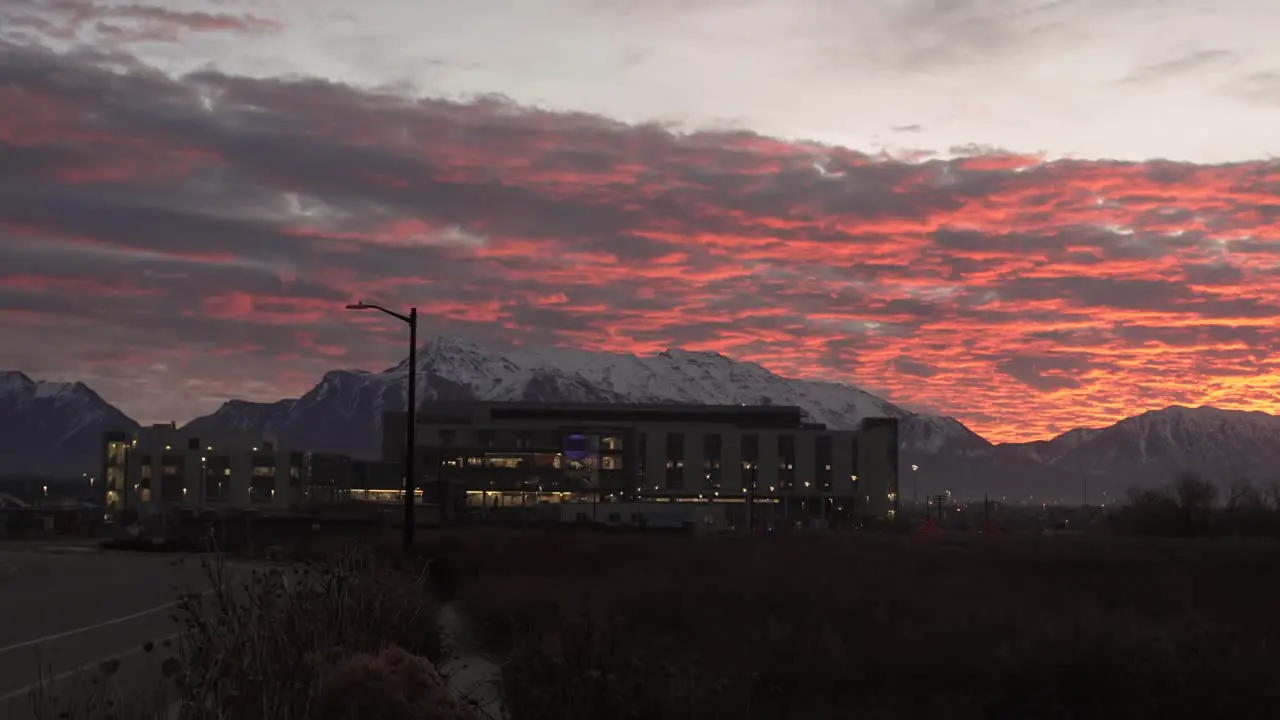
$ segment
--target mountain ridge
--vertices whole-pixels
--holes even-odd
[[[138,424],[84,383],[37,381],[19,371],[0,371],[0,429],[0,474],[64,475],[73,476],[92,471],[95,467],[88,459],[96,458],[100,450],[103,433],[110,430],[125,431],[136,429]]]
[[[722,354],[673,348],[648,356],[557,348],[497,348],[443,335],[427,341],[418,352],[419,396],[423,402],[483,400],[501,401],[774,404],[800,406],[813,421],[848,429],[866,416],[891,416],[901,420],[903,494],[907,496],[953,490],[975,496],[1069,499],[1080,497],[1115,498],[1129,484],[1159,484],[1179,471],[1192,470],[1227,483],[1239,478],[1270,479],[1280,460],[1280,418],[1266,413],[1176,406],[1144,412],[1103,428],[1077,428],[1043,441],[993,444],[951,417],[910,411],[848,383],[785,378],[755,363],[736,361]],[[303,395],[265,403],[231,399],[210,414],[195,418],[182,427],[198,432],[228,430],[275,434],[283,443],[303,449],[343,452],[360,458],[379,455],[381,412],[404,409],[408,359],[381,371],[331,370]],[[53,430],[65,425],[60,437],[88,433],[95,453],[102,429],[130,429],[137,424],[82,383],[46,383],[12,371],[0,372],[0,419],[18,407],[32,407],[33,398],[63,398],[62,405],[45,404],[45,414],[79,409],[85,416],[35,422]],[[45,450],[70,452],[56,442]],[[71,443],[82,451],[88,440]],[[15,416],[12,422],[33,425]]]
[[[424,402],[480,400],[603,402],[687,402],[717,404],[781,404],[802,406],[813,420],[834,427],[850,427],[864,416],[889,415],[905,421],[907,437],[917,446],[937,451],[946,446],[990,447],[990,443],[951,418],[910,412],[849,384],[788,379],[771,372],[756,363],[738,362],[718,353],[698,352],[673,348],[648,356],[565,349],[493,348],[444,335],[430,340],[418,352],[419,395]],[[365,456],[376,445],[370,440],[354,445],[349,439],[361,434],[349,420],[354,414],[366,424],[386,410],[404,409],[406,360],[382,371],[336,370],[326,373],[314,388],[292,402],[281,401],[273,407],[249,403],[225,404],[213,413],[193,420],[188,426],[253,428],[280,434],[282,442],[296,442],[321,435],[319,428],[299,429],[315,414],[324,416],[329,424],[350,427],[332,439],[343,451]]]

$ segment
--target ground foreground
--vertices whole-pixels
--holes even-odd
[[[355,720],[359,718],[469,720],[476,716],[446,685],[436,666],[443,659],[432,597],[420,561],[382,562],[376,554],[355,547],[328,553],[322,562],[268,563],[210,555],[182,556],[150,553],[68,552],[34,547],[0,550],[0,678],[0,719],[57,718],[71,720],[150,720],[176,718],[191,720]]]
[[[1278,545],[1263,543],[973,536],[713,537],[602,534],[582,531],[463,530],[427,535],[413,558],[366,537],[355,547],[307,541],[291,564],[209,562],[206,594],[173,607],[184,636],[161,680],[186,717],[200,720],[484,718],[500,708],[514,720],[626,718],[1102,718],[1272,718],[1280,696],[1272,650],[1280,641]],[[30,627],[6,639],[9,645],[58,634],[26,592],[63,597],[51,560],[9,556],[3,568],[28,590],[0,596],[0,608]],[[146,587],[133,604],[158,603],[160,582],[184,576],[182,565],[104,555],[75,561],[103,577],[126,573],[119,587]],[[145,618],[143,625],[92,630],[68,651],[94,655],[171,630]],[[458,680],[487,685],[489,672],[498,673],[501,698],[483,710],[467,706]],[[121,611],[83,596],[62,609],[97,623]],[[458,663],[444,643],[456,616],[470,638],[450,649],[473,659],[484,650],[492,663]],[[68,718],[142,718],[117,706],[107,713],[69,713]],[[26,683],[15,653],[8,687]],[[115,695],[125,701],[149,695],[137,684]]]
[[[458,568],[459,603],[503,669],[504,702],[515,720],[626,718],[1146,718],[1272,717],[1280,694],[1274,649],[1280,646],[1280,581],[1277,546],[1216,541],[1158,542],[1064,538],[972,538],[966,541],[896,537],[705,538],[534,533],[473,532],[428,540]]]
[[[207,593],[210,588],[208,575],[199,568],[164,557],[99,553],[92,545],[62,543],[50,544],[0,544],[0,682],[0,719],[21,720],[34,714],[33,699],[44,705],[42,714],[53,718],[65,707],[120,705],[124,697],[148,692],[160,677],[159,666],[177,652],[175,640],[182,626],[174,617],[180,593]]]

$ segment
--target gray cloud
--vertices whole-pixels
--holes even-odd
[[[1183,75],[1201,70],[1234,62],[1238,58],[1234,52],[1218,49],[1201,49],[1170,59],[1140,67],[1131,72],[1124,80],[1129,83],[1149,83],[1175,79]]]
[[[1260,71],[1247,74],[1234,83],[1230,90],[1233,94],[1251,101],[1268,106],[1280,105],[1280,71]]]
[[[939,371],[935,367],[903,357],[897,357],[892,360],[892,369],[898,372],[913,376],[925,378],[933,377]]]
[[[78,52],[57,54],[0,43],[0,317],[7,333],[0,364],[89,381],[144,419],[184,418],[232,395],[266,399],[300,392],[334,366],[386,367],[399,359],[400,330],[341,312],[343,302],[358,297],[423,308],[426,334],[649,349],[713,344],[733,355],[770,358],[778,371],[859,382],[970,418],[989,417],[982,408],[1023,398],[1026,389],[1093,392],[1084,372],[1120,372],[1124,352],[1153,341],[1190,352],[1201,339],[1261,351],[1278,342],[1266,319],[1280,314],[1264,293],[1245,291],[1279,251],[1260,228],[1277,182],[1276,165],[1217,167],[1068,162],[1037,165],[989,156],[914,164],[782,142],[740,131],[675,135],[657,126],[630,126],[592,116],[532,111],[493,96],[470,103],[418,100],[316,81],[254,80],[205,72],[174,80],[117,54]],[[1054,347],[1108,347],[1113,360],[1066,365]],[[1266,364],[1234,349],[1210,362]],[[1200,361],[1178,354],[1165,362],[1195,373]],[[474,243],[440,243],[448,232],[484,239]],[[1224,252],[1222,236],[1249,233]],[[1192,331],[1160,326],[1176,320]]]
[[[1000,361],[997,365],[999,371],[1036,390],[1043,391],[1052,391],[1079,388],[1082,384],[1079,378],[1071,376],[1080,372],[1086,365],[1084,361],[1048,356],[1017,356]],[[1050,372],[1067,374],[1045,374]]]

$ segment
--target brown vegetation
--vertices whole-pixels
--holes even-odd
[[[1280,579],[1272,572],[1280,553],[1271,546],[1082,539],[974,538],[966,542],[901,537],[787,538],[703,538],[480,531],[455,537],[451,555],[461,571],[460,602],[504,667],[505,701],[515,720],[625,718],[831,718],[1258,717],[1280,700],[1271,650],[1280,644],[1280,618],[1274,610]]]
[[[477,716],[449,692],[435,665],[445,657],[423,562],[386,562],[368,548],[351,547],[329,553],[327,560],[256,568],[246,578],[243,566],[234,568],[218,560],[202,560],[217,589],[208,596],[184,595],[175,617],[186,626],[181,643],[145,644],[144,651],[162,656],[163,686],[143,703],[126,703],[122,690],[113,679],[116,667],[99,668],[84,679],[105,690],[92,692],[86,702],[64,703],[43,690],[35,700],[40,716],[85,720],[136,720],[174,717],[168,709],[176,704],[183,720],[361,720],[365,718],[471,720]]]
[[[448,691],[434,664],[444,655],[435,621],[437,598],[453,596],[502,670],[503,703],[514,720],[595,720],[599,718],[951,718],[1137,718],[1270,717],[1280,698],[1271,650],[1280,645],[1278,543],[1238,538],[1160,539],[955,535],[928,537],[862,533],[842,536],[702,537],[558,530],[489,530],[470,528],[422,538],[432,566],[371,545],[337,552],[338,537],[283,551],[328,559],[301,565],[287,589],[278,574],[258,572],[247,586],[186,606],[190,638],[167,669],[185,701],[184,717],[198,719],[476,718],[478,714]],[[1238,486],[1221,509],[1198,478],[1187,476],[1169,490],[1143,495],[1115,517],[1117,526],[1158,517],[1162,533],[1221,536],[1224,522],[1275,516],[1266,496]]]
[[[432,663],[425,658],[413,655],[393,645],[377,653],[361,653],[351,654],[339,651],[318,663],[318,689],[308,716],[311,720],[362,720],[373,717],[383,720],[474,720],[479,717],[475,710],[455,696]]]
[[[422,574],[395,568],[351,547],[327,562],[253,572],[250,582],[235,587],[224,566],[212,569],[221,589],[210,600],[188,597],[183,606],[187,629],[178,684],[183,696],[184,719],[265,718],[288,720],[361,717],[350,701],[369,696],[351,692],[355,679],[379,691],[384,700],[377,706],[380,718],[409,718],[429,699],[440,682],[430,664],[443,658],[433,605]],[[334,684],[342,688],[347,701],[339,703]]]

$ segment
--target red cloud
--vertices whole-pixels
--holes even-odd
[[[0,275],[0,290],[6,289],[34,293],[63,293],[94,296],[137,297],[153,296],[161,294],[157,290],[141,288],[131,283],[109,282],[94,279],[57,277],[47,277],[28,275],[15,275],[5,277]]]
[[[0,206],[0,250],[8,237],[49,238],[93,248],[133,248],[139,263],[182,257],[192,280],[163,294],[155,312],[178,323],[199,320],[264,377],[281,357],[384,365],[403,343],[402,329],[376,316],[344,313],[342,298],[365,298],[422,311],[425,330],[486,334],[519,342],[645,353],[675,345],[727,353],[790,375],[850,381],[889,392],[891,399],[944,409],[992,440],[1037,439],[1065,426],[1098,425],[1176,401],[1272,411],[1280,370],[1271,356],[1280,336],[1280,165],[1273,161],[1209,167],[1178,164],[1063,161],[995,154],[913,163],[738,133],[680,135],[578,115],[528,111],[491,98],[474,103],[418,102],[311,83],[272,83],[203,76],[198,81],[218,91],[219,110],[207,110],[190,84],[164,88],[164,119],[183,114],[184,122],[132,126],[125,120],[145,112],[147,84],[125,111],[64,93],[0,82],[0,151],[28,153],[27,180],[55,197],[116,197],[133,192],[118,212],[83,221],[85,202],[62,214],[38,214],[26,205]],[[154,293],[153,282],[131,270],[124,282],[103,273],[65,292],[87,295],[109,287]],[[0,291],[32,290],[34,273],[0,282]],[[352,331],[385,341],[369,351]],[[256,267],[296,267],[271,277]]]
[[[251,294],[238,291],[206,297],[201,304],[203,317],[224,320],[232,320],[264,325],[287,326],[296,326],[315,322],[331,314],[336,304],[313,299]]]

